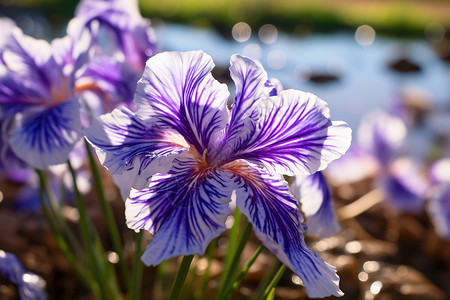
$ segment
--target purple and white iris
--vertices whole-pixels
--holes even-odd
[[[2,146],[2,160],[7,159],[12,153],[32,167],[43,169],[51,165],[58,164],[66,161],[69,154],[81,137],[80,105],[76,94],[75,79],[75,71],[79,65],[85,62],[85,57],[80,49],[86,45],[79,41],[76,46],[74,41],[67,37],[55,40],[50,44],[43,40],[38,40],[23,34],[19,28],[14,28],[7,37],[1,53],[2,62],[0,76],[0,102],[3,113],[1,138],[7,142],[7,146]]]
[[[102,163],[111,173],[129,179],[122,181],[122,189],[132,188],[126,201],[127,224],[131,229],[146,229],[155,236],[141,259],[148,265],[155,265],[166,259],[180,255],[202,254],[211,240],[225,230],[225,221],[230,212],[229,204],[232,192],[236,191],[236,205],[253,226],[256,235],[269,250],[301,277],[310,297],[341,296],[335,268],[326,263],[306,246],[304,239],[305,228],[297,199],[293,196],[283,175],[310,174],[325,168],[327,164],[345,153],[351,143],[351,131],[345,122],[331,122],[327,104],[314,95],[295,90],[287,90],[271,94],[271,85],[262,66],[251,59],[238,55],[232,56],[230,71],[236,90],[231,112],[227,106],[229,93],[225,84],[221,84],[212,77],[211,72],[214,65],[210,56],[200,51],[184,52],[167,52],[156,55],[147,61],[144,73],[138,84],[134,99],[136,113],[124,108],[99,117],[99,122],[85,131],[86,138],[95,146]]]
[[[136,83],[142,75],[146,60],[158,52],[155,42],[156,38],[153,29],[150,25],[150,20],[143,18],[139,11],[137,0],[110,0],[106,1],[90,0],[83,0],[78,5],[74,17],[69,23],[67,31],[69,36],[76,40],[89,36],[91,40],[89,54],[91,62],[80,73],[79,84],[88,85],[96,84],[105,93],[100,108],[103,112],[110,112],[115,108],[123,105],[128,106],[132,105],[133,96],[136,88]]]

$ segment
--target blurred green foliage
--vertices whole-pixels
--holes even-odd
[[[190,24],[197,26],[213,26],[225,34],[229,34],[231,28],[236,22],[243,21],[254,27],[258,27],[264,24],[270,23],[285,31],[296,33],[301,33],[307,31],[331,31],[344,28],[355,28],[360,25],[365,24],[371,25],[379,33],[398,36],[422,36],[426,25],[434,21],[450,29],[450,0],[139,0],[141,11],[144,16],[151,18],[160,18],[166,21]],[[62,14],[71,17],[78,0],[7,0],[11,5],[32,7],[45,9],[48,14]]]

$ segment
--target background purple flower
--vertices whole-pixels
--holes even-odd
[[[4,65],[4,71],[0,76],[0,103],[5,116],[2,122],[2,138],[8,141],[8,145],[15,155],[32,167],[43,169],[50,165],[65,162],[70,152],[81,136],[81,125],[79,113],[79,102],[74,93],[73,83],[74,79],[74,69],[84,59],[80,53],[78,58],[73,56],[75,47],[69,38],[54,40],[52,44],[23,35],[19,29],[15,28],[8,37],[2,53]]]
[[[321,172],[317,172],[313,174],[305,176],[296,176],[291,186],[294,194],[301,204],[301,209],[306,218],[306,223],[308,228],[307,234],[318,235],[321,237],[328,237],[336,233],[340,228],[338,221],[333,209],[331,194],[330,190]]]
[[[438,234],[443,238],[450,241],[450,158],[443,158],[432,165],[430,169],[430,175],[431,187],[429,193],[430,199],[427,208],[432,221]]]
[[[79,72],[79,79],[76,85],[97,85],[104,93],[102,97],[103,113],[112,111],[112,109],[122,105],[131,106],[136,84],[143,72],[146,60],[158,52],[153,29],[150,25],[150,20],[142,18],[139,11],[137,1],[120,0],[106,1],[84,0],[78,4],[74,17],[69,23],[67,31],[69,36],[77,40],[87,35],[91,38],[90,55],[91,63]]]
[[[19,293],[21,299],[26,300],[42,300],[47,299],[45,288],[46,283],[40,276],[34,273],[27,271],[20,262],[14,254],[8,253],[0,249],[0,273],[17,285]]]
[[[398,156],[401,152],[406,137],[407,131],[406,126],[400,118],[388,114],[382,111],[378,110],[363,117],[357,133],[358,143],[364,150],[376,157],[382,166],[385,166]]]

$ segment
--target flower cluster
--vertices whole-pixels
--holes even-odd
[[[85,136],[96,149],[102,163],[112,173],[126,198],[126,212],[127,224],[131,229],[146,229],[155,236],[141,259],[148,265],[155,265],[168,258],[185,254],[202,254],[211,240],[225,230],[225,221],[230,212],[231,193],[236,193],[236,205],[253,226],[255,234],[270,251],[301,277],[310,297],[319,297],[342,294],[338,287],[338,277],[335,270],[307,247],[304,241],[305,226],[297,201],[282,175],[308,175],[324,169],[329,163],[342,155],[350,147],[351,129],[343,122],[332,122],[325,102],[311,94],[295,90],[278,91],[270,81],[260,64],[246,57],[236,55],[231,58],[230,74],[235,84],[234,101],[230,111],[227,105],[229,94],[227,87],[214,79],[211,74],[213,63],[211,57],[200,51],[184,52],[167,52],[156,55],[148,60],[142,77],[138,83],[134,99],[136,113],[123,107],[100,117],[99,121],[85,131]]]
[[[82,127],[88,126],[91,119],[116,107],[131,101],[137,79],[142,73],[144,61],[156,52],[153,33],[148,21],[139,16],[136,2],[122,1],[101,1],[85,0],[79,4],[76,15],[69,24],[67,35],[50,43],[27,36],[11,21],[4,19],[0,41],[0,78],[1,154],[0,165],[2,169],[25,165],[40,169],[66,162],[71,152],[82,136]],[[108,40],[108,45],[102,44],[101,40]]]
[[[150,23],[139,14],[136,1],[123,0],[107,1],[83,0],[78,6],[74,17],[69,23],[66,36],[49,42],[26,36],[12,21],[2,20],[4,30],[0,37],[0,169],[3,174],[15,168],[31,168],[42,170],[68,161],[70,170],[74,161],[83,162],[85,153],[77,147],[83,136],[94,146],[102,164],[109,169],[125,200],[126,223],[130,229],[150,231],[154,238],[141,258],[146,265],[158,265],[161,261],[180,255],[203,254],[210,241],[226,229],[225,222],[232,209],[237,207],[246,217],[264,246],[282,262],[300,276],[310,297],[341,296],[336,270],[308,248],[304,240],[305,233],[329,236],[340,228],[332,209],[330,193],[321,171],[347,151],[351,142],[351,131],[345,122],[331,121],[327,104],[314,95],[296,90],[283,90],[278,80],[269,80],[260,63],[236,54],[231,59],[230,74],[235,86],[234,100],[230,104],[228,86],[218,82],[211,74],[214,64],[210,56],[201,51],[158,53]],[[73,174],[75,195],[81,191]],[[284,176],[296,176],[290,187]],[[82,232],[87,244],[89,233]],[[81,214],[81,222],[87,222]]]

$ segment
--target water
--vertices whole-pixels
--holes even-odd
[[[318,34],[302,37],[278,33],[276,41],[270,44],[262,43],[255,32],[246,42],[225,39],[212,30],[172,24],[165,24],[155,28],[158,42],[162,49],[175,51],[202,50],[211,55],[218,66],[228,67],[231,54],[245,54],[253,58],[259,59],[270,77],[276,77],[282,82],[285,89],[290,88],[311,92],[328,102],[334,120],[345,120],[352,128],[356,128],[362,115],[376,108],[389,109],[395,99],[406,89],[414,88],[421,92],[428,93],[437,105],[450,104],[450,67],[440,60],[432,49],[430,44],[424,40],[415,40],[397,39],[377,36],[370,46],[362,46],[356,40],[353,34],[340,32],[324,35]],[[412,73],[398,73],[388,68],[389,62],[404,56],[421,66],[421,71]],[[316,72],[338,76],[338,80],[322,84],[307,80],[309,75]]]

